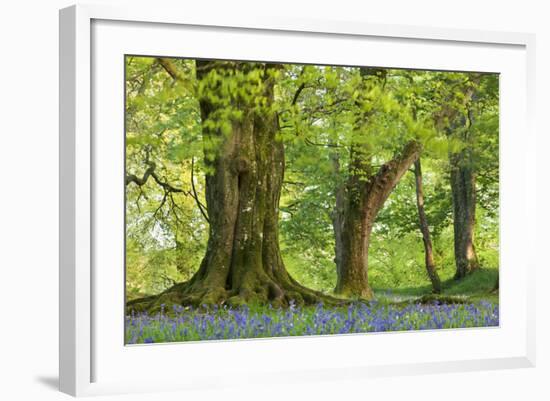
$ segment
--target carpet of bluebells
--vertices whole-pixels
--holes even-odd
[[[375,332],[499,326],[499,309],[497,304],[482,301],[477,303],[461,304],[448,304],[440,303],[426,304],[414,303],[403,305],[382,304],[374,302],[353,304],[341,307],[326,307],[322,304],[312,307],[300,307],[293,305],[285,309],[276,309],[269,306],[230,308],[226,307],[198,308],[184,307],[175,304],[170,311],[164,307],[161,312],[153,316],[142,313],[133,313],[126,318],[126,344],[254,338]]]

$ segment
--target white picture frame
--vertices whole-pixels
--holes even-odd
[[[98,286],[108,301],[120,302],[120,274],[107,286],[110,277],[96,271],[97,261],[114,255],[108,252],[98,252],[94,245],[99,230],[106,230],[101,221],[101,202],[118,202],[117,198],[100,198],[105,170],[123,160],[119,145],[94,138],[94,130],[104,121],[117,128],[119,114],[97,121],[105,110],[123,102],[116,94],[111,103],[94,103],[108,88],[99,89],[95,96],[93,82],[104,79],[103,71],[122,76],[123,69],[106,64],[121,54],[126,43],[137,40],[142,29],[149,29],[150,44],[140,44],[147,54],[173,56],[168,47],[155,47],[155,41],[171,33],[192,29],[209,47],[208,33],[239,35],[244,41],[239,48],[224,44],[224,51],[245,59],[255,54],[266,58],[257,45],[246,45],[246,39],[261,34],[274,45],[284,36],[293,39],[328,43],[333,39],[371,42],[393,47],[404,41],[411,46],[434,46],[451,61],[425,61],[424,68],[449,69],[469,69],[453,63],[451,53],[477,51],[481,63],[487,58],[487,66],[500,62],[510,78],[501,95],[502,114],[514,106],[520,106],[518,115],[505,122],[501,135],[504,140],[500,158],[505,168],[510,162],[505,150],[512,148],[519,154],[518,165],[512,174],[511,167],[503,169],[502,208],[501,246],[515,239],[519,240],[520,250],[506,250],[503,261],[521,260],[521,276],[513,287],[507,280],[507,268],[501,272],[501,297],[504,304],[510,298],[521,299],[516,309],[508,311],[503,307],[501,327],[496,329],[447,331],[443,333],[408,333],[300,338],[187,344],[186,354],[197,363],[201,357],[215,359],[222,352],[226,357],[242,359],[242,366],[236,368],[236,373],[247,373],[258,382],[267,381],[319,380],[367,377],[416,373],[445,372],[535,366],[535,307],[534,280],[535,260],[530,250],[534,240],[513,238],[515,229],[525,223],[524,232],[535,232],[536,211],[534,202],[535,170],[535,134],[532,126],[534,106],[534,34],[458,30],[392,25],[376,25],[362,22],[309,20],[247,16],[242,20],[217,16],[185,15],[179,10],[134,7],[120,8],[90,5],[79,5],[60,10],[60,390],[74,396],[174,389],[192,389],[247,383],[200,368],[187,370],[185,379],[163,372],[147,381],[139,377],[133,380],[118,372],[125,370],[118,363],[135,364],[136,360],[159,361],[180,350],[182,345],[172,344],[150,347],[134,347],[135,351],[127,352],[117,330],[98,333],[97,326],[106,327],[115,315],[106,318],[104,305],[97,298]],[[435,341],[443,348],[452,341],[477,342],[480,337],[494,348],[480,349],[458,356],[464,349],[459,346],[454,354],[434,356],[422,359],[412,352],[405,358],[377,358],[373,352],[372,361],[361,361],[349,353],[337,360],[335,351],[351,344],[356,347],[366,347],[366,341],[399,349],[406,341],[414,349]],[[287,371],[282,364],[270,369],[260,367],[251,372],[244,366],[262,353],[276,356],[286,349],[296,360],[296,368]],[[404,51],[383,64],[389,67],[420,67],[423,63],[410,65]],[[514,195],[507,184],[512,179],[521,182],[522,192]],[[314,359],[321,348],[326,351],[328,362]],[[297,363],[302,356],[311,356],[311,363]],[[511,127],[522,132],[520,138],[511,135]],[[99,171],[98,154],[107,162]],[[495,57],[483,55],[488,49],[494,49]],[[518,251],[530,255],[520,260]],[[295,61],[292,56],[281,56],[287,61]],[[116,86],[116,93],[122,94],[122,86]]]

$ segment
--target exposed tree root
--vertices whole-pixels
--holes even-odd
[[[250,304],[269,304],[275,307],[287,307],[292,303],[299,305],[313,305],[321,302],[330,305],[341,305],[351,302],[351,300],[335,297],[304,287],[288,276],[289,280],[283,283],[277,283],[268,277],[263,280],[244,284],[238,289],[213,288],[193,279],[187,282],[179,283],[157,295],[137,299],[127,302],[126,308],[128,313],[132,311],[139,312],[158,313],[164,306],[165,310],[170,311],[173,305],[188,306],[202,306],[225,305],[235,307]]]

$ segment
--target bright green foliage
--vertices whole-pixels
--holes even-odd
[[[207,212],[204,208],[204,177],[210,172],[206,166],[219,150],[220,142],[203,140],[201,128],[207,127],[229,135],[233,123],[243,120],[245,109],[234,104],[253,104],[256,111],[266,110],[267,104],[261,81],[262,74],[268,74],[275,84],[275,108],[279,118],[279,138],[285,145],[285,174],[279,210],[281,251],[287,270],[303,285],[326,292],[333,291],[336,280],[334,257],[334,234],[331,217],[334,211],[336,192],[351,174],[366,174],[350,167],[350,148],[354,149],[374,171],[395,156],[408,141],[415,140],[421,144],[424,175],[425,207],[433,242],[437,268],[443,282],[450,279],[454,272],[452,213],[448,155],[465,147],[471,147],[478,179],[477,196],[476,249],[483,268],[498,270],[498,76],[490,74],[371,69],[348,67],[285,65],[266,70],[263,63],[249,63],[244,68],[213,69],[199,83],[196,77],[198,65],[194,60],[170,59],[182,79],[174,79],[157,59],[148,57],[126,57],[126,172],[141,179],[152,165],[158,180],[150,176],[142,186],[130,181],[126,186],[127,260],[127,285],[129,298],[157,293],[177,282],[188,280],[198,268],[205,249],[208,232]],[[409,172],[397,185],[379,214],[373,230],[369,258],[369,280],[375,291],[406,291],[419,295],[430,292],[416,207],[414,176]],[[466,140],[459,129],[452,136],[442,128],[448,121],[451,110],[471,120]],[[207,121],[201,121],[199,101],[205,97],[219,108]],[[465,94],[470,89],[476,89],[475,102],[465,102]]]
[[[199,190],[198,195],[202,199],[203,193],[200,115],[197,100],[170,77],[154,59],[141,57],[128,57],[126,61],[126,173],[142,178],[152,163],[158,180],[184,192],[168,192],[151,176],[141,187],[130,181],[126,186],[126,220],[127,242],[126,256],[128,297],[132,298],[161,291],[176,282],[188,279],[196,269],[204,252],[204,245],[207,233],[207,225],[191,196],[191,161],[193,157],[194,181]],[[182,70],[193,71],[195,62],[174,60]]]

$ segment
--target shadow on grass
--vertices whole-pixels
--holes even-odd
[[[442,281],[442,296],[454,296],[465,297],[477,300],[486,299],[498,302],[498,292],[494,293],[495,284],[498,278],[498,269],[492,268],[482,268],[468,275],[459,281],[452,278]],[[424,286],[392,288],[373,288],[377,298],[392,300],[412,299],[425,296],[432,294],[432,289],[431,285],[422,285]]]

